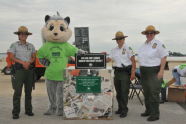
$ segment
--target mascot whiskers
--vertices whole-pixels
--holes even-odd
[[[50,115],[55,114],[59,116],[63,116],[63,84],[65,80],[64,77],[64,69],[65,69],[68,62],[68,58],[75,55],[75,53],[80,53],[84,54],[84,51],[80,50],[67,42],[70,38],[72,34],[72,32],[70,28],[69,29],[70,19],[69,17],[63,18],[57,12],[57,15],[52,16],[46,15],[45,18],[45,24],[43,28],[42,29],[42,36],[44,40],[44,42],[43,46],[39,49],[37,53],[37,57],[39,58],[41,64],[45,65],[46,67],[45,75],[47,91],[49,100],[49,106],[48,110],[43,114],[46,115]]]

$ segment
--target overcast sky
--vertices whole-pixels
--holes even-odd
[[[156,36],[156,39],[163,41],[168,50],[186,53],[186,0],[0,0],[0,52],[6,52],[9,47],[11,43],[17,41],[17,36],[12,33],[16,31],[20,25],[24,25],[28,27],[29,31],[33,33],[28,39],[28,41],[34,44],[37,50],[42,45],[41,34],[41,29],[44,24],[44,19],[45,15],[55,15],[57,10],[64,17],[69,16],[71,20],[70,26],[73,32],[75,27],[89,27],[89,34],[90,46],[91,52],[100,52],[104,51],[109,52],[112,48],[116,46],[116,42],[111,39],[114,37],[116,31],[123,31],[125,35],[127,35],[126,43],[130,46],[136,51],[139,47],[145,40],[145,36],[140,33],[143,31],[147,25],[154,25],[156,29],[160,31],[160,34]],[[73,34],[69,42],[72,43],[75,39]]]

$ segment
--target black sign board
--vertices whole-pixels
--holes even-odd
[[[75,30],[75,43],[74,43],[76,47],[85,51],[90,52],[89,41],[89,28],[87,27],[76,27]]]
[[[87,54],[76,54],[76,59],[75,68],[78,69],[102,69],[106,68],[106,54],[102,53],[89,53]]]

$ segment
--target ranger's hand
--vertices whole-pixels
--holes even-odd
[[[163,71],[160,70],[157,75],[158,80],[159,79],[163,78]]]
[[[30,62],[25,62],[22,64],[24,69],[28,70],[30,65]]]
[[[135,73],[131,73],[130,81],[131,79],[131,81],[135,79]]]

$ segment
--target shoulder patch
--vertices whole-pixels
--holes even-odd
[[[129,50],[133,50],[132,49],[129,45]]]
[[[161,47],[166,48],[164,44],[161,45],[163,46]]]
[[[10,48],[13,48],[14,46],[14,44],[11,44]]]
[[[129,49],[132,55],[133,54],[134,55],[135,54],[132,48],[130,46]]]

